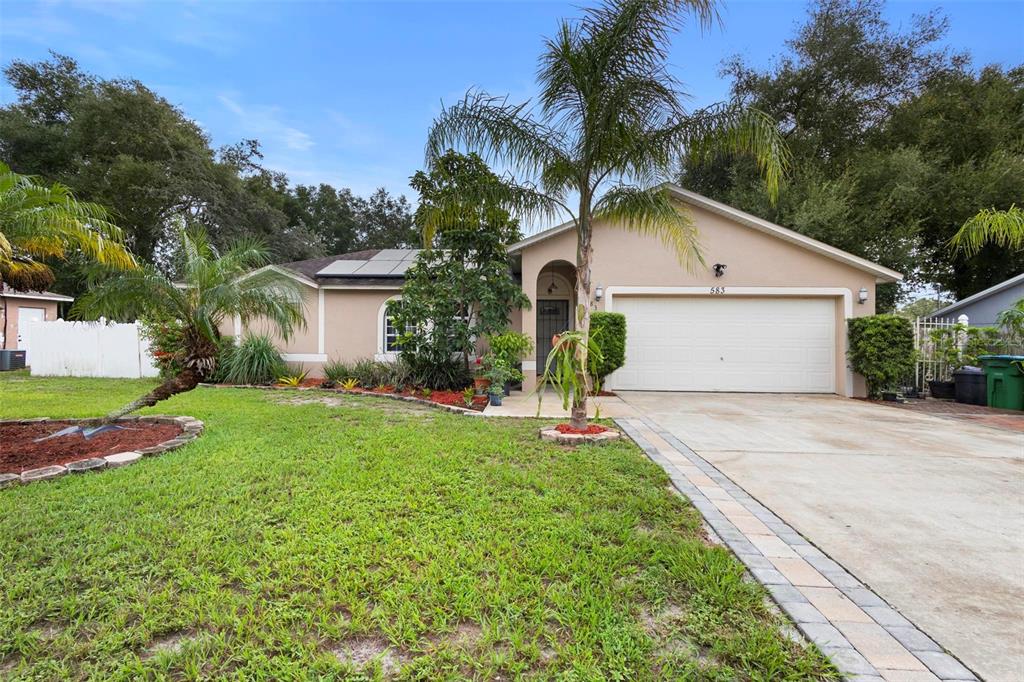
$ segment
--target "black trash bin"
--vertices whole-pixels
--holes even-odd
[[[981,368],[973,367],[964,367],[953,372],[953,376],[955,384],[955,400],[959,403],[987,406],[987,386],[984,372]]]

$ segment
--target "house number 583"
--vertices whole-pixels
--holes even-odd
[[[710,295],[721,295],[726,293],[726,287],[715,286],[710,288]]]

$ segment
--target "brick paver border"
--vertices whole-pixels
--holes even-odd
[[[619,418],[616,422],[670,477],[674,487],[698,509],[713,530],[737,556],[808,639],[816,644],[848,678],[867,681],[977,681],[978,677],[870,589],[698,454],[648,418]]]

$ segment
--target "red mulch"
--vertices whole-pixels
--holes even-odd
[[[418,393],[410,391],[406,391],[403,395],[410,395],[426,399],[440,404],[457,406],[482,411],[488,402],[487,396],[473,396],[473,402],[471,406],[467,406],[461,392],[451,391],[432,391],[429,396],[423,395],[422,391]]]
[[[609,430],[608,428],[597,424],[590,424],[584,429],[577,429],[568,424],[559,424],[554,427],[558,432],[565,434],[588,435],[595,435]]]
[[[0,473],[20,473],[26,470],[140,449],[156,445],[179,435],[183,429],[178,425],[158,424],[147,422],[128,422],[125,429],[105,432],[86,439],[80,434],[59,437],[38,443],[34,441],[76,423],[72,421],[52,421],[43,423],[21,424],[0,424]]]

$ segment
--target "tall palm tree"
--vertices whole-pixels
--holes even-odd
[[[1015,250],[1024,249],[1024,210],[1012,204],[1008,210],[984,209],[966,221],[950,242],[953,249],[962,251],[969,256],[976,254],[982,247],[989,243]]]
[[[696,231],[689,216],[672,202],[665,188],[650,188],[672,177],[684,155],[705,159],[720,153],[748,153],[754,156],[774,200],[788,163],[788,153],[774,121],[759,111],[724,104],[689,112],[681,105],[681,84],[665,70],[671,35],[682,25],[684,15],[692,15],[705,29],[718,19],[716,0],[608,0],[603,6],[586,10],[581,20],[563,21],[539,59],[538,77],[540,92],[537,105],[517,104],[473,90],[459,103],[443,109],[430,130],[426,152],[428,165],[454,146],[477,152],[489,162],[509,169],[518,187],[507,199],[523,213],[547,217],[561,213],[570,215],[577,233],[576,279],[578,327],[583,339],[576,349],[580,384],[586,388],[573,396],[572,425],[585,426],[589,380],[585,371],[590,321],[592,238],[595,219],[642,234],[659,235],[689,269],[702,262]]]
[[[121,230],[109,220],[107,211],[99,205],[76,200],[68,188],[57,183],[47,186],[43,185],[35,178],[13,172],[6,164],[0,162],[0,282],[20,290],[44,290],[54,282],[53,272],[42,260],[48,258],[64,259],[69,251],[78,250],[102,264],[121,269],[135,268],[135,260],[124,245]]]
[[[89,320],[104,316],[116,319],[144,318],[174,320],[180,325],[182,341],[175,358],[181,370],[141,398],[106,417],[110,420],[192,389],[211,376],[215,369],[220,340],[219,325],[237,315],[244,323],[258,318],[270,323],[285,340],[297,329],[305,325],[301,293],[295,281],[271,269],[260,269],[269,262],[267,250],[257,242],[245,239],[219,254],[202,231],[179,228],[181,258],[179,282],[174,282],[151,265],[111,276],[93,287],[73,304],[72,315]]]

